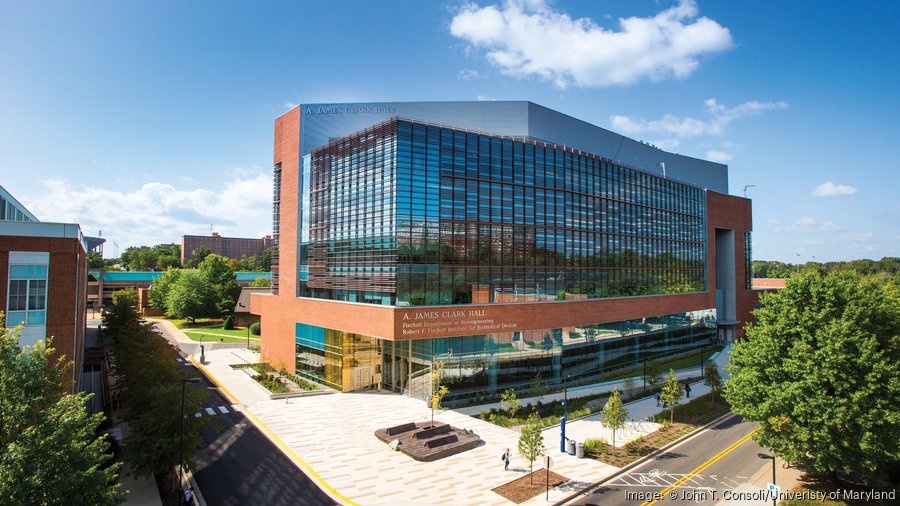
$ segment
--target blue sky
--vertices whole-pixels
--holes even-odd
[[[477,2],[164,2],[2,2],[0,10],[0,183],[45,221],[76,221],[91,235],[99,230],[122,250],[127,246],[179,241],[181,234],[208,233],[211,226],[223,235],[260,236],[270,231],[272,121],[295,103],[314,102],[421,100],[529,100],[676,152],[729,164],[731,193],[741,195],[745,184],[754,202],[754,258],[825,261],[900,255],[900,201],[897,197],[900,126],[900,33],[900,3],[865,1],[855,3],[747,1],[539,1]]]

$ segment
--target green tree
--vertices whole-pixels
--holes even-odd
[[[615,439],[616,431],[624,428],[627,419],[628,413],[624,407],[622,401],[618,388],[615,388],[603,408],[601,414],[601,425],[612,431],[612,444],[615,448]]]
[[[217,313],[216,294],[213,288],[205,276],[195,271],[185,271],[180,274],[176,282],[169,290],[166,302],[167,309],[166,314],[169,318],[180,318],[195,319],[199,317],[213,316]]]
[[[431,416],[431,426],[434,427],[434,415],[435,411],[442,411],[443,409],[441,405],[444,395],[445,397],[449,392],[448,386],[442,384],[443,378],[444,361],[434,361],[432,366],[431,383],[432,391],[430,400]]]
[[[225,319],[223,323],[223,329],[226,330],[233,330],[235,327],[234,319],[232,315],[228,315]]]
[[[7,329],[0,312],[0,495],[6,504],[24,505],[41,504],[67,504],[76,499],[78,504],[114,505],[123,501],[117,480],[120,463],[113,460],[107,436],[96,434],[105,417],[101,412],[90,416],[86,410],[89,393],[67,394],[65,389],[70,384],[64,372],[71,364],[51,359],[54,353],[49,340],[46,347],[41,341],[30,347],[19,347],[19,327]]]
[[[261,327],[260,322],[255,322],[250,325],[249,330],[252,335],[256,336],[260,336],[261,334]]]
[[[736,343],[730,357],[730,379],[725,384],[725,396],[735,413],[761,425],[755,438],[761,446],[768,447],[786,460],[800,464],[815,472],[836,475],[840,473],[867,481],[880,478],[891,463],[900,459],[900,337],[900,288],[890,280],[874,277],[865,278],[854,272],[822,274],[810,271],[796,276],[781,291],[761,295],[760,308],[754,311],[757,322],[746,327],[747,339]]]
[[[501,396],[501,409],[507,412],[507,414],[510,418],[514,417],[516,412],[521,408],[521,402],[518,398],[513,388],[509,388],[503,392]]]
[[[124,417],[130,428],[123,447],[132,472],[137,476],[147,476],[169,470],[178,463],[181,422],[180,411],[183,380],[191,373],[178,368],[177,351],[149,324],[143,321],[133,310],[125,297],[115,298],[103,322],[104,331],[113,338],[114,371],[118,378],[117,385],[125,400]],[[191,415],[200,411],[207,394],[205,388],[194,388],[188,384],[185,394],[184,445],[184,455],[188,457],[203,446],[199,431],[208,425],[204,418],[197,418]]]
[[[96,268],[100,268],[104,267],[104,262],[102,256],[97,252],[91,251],[87,253],[88,268],[92,269]]]
[[[713,400],[717,399],[719,392],[723,386],[723,382],[717,366],[714,361],[708,361],[704,368],[704,384],[709,387],[713,395]]]
[[[166,269],[163,275],[153,283],[148,291],[149,297],[149,303],[152,308],[165,313],[168,311],[168,297],[172,287],[176,284],[182,272],[180,269],[172,267]]]
[[[271,283],[270,279],[264,276],[259,276],[253,281],[249,284],[249,287],[256,287],[261,288],[266,287],[270,287]]]
[[[215,305],[219,314],[231,313],[234,309],[238,297],[239,297],[241,289],[236,280],[234,272],[229,265],[227,259],[219,255],[210,254],[198,265],[198,271],[207,281],[212,288],[214,295]]]
[[[684,393],[681,384],[678,380],[674,372],[671,368],[660,393],[660,399],[671,408],[671,417],[670,422],[674,424],[674,414],[675,408],[682,398]]]
[[[536,413],[532,412],[527,419],[526,423],[522,429],[518,443],[518,450],[521,456],[529,462],[531,475],[533,475],[533,462],[544,454],[543,438],[541,432],[543,427],[540,419]]]
[[[145,246],[129,247],[121,254],[120,262],[126,270],[133,271],[145,271],[154,269],[156,266],[157,254],[153,252],[152,248]]]
[[[205,258],[211,254],[210,249],[202,246],[194,250],[189,261],[191,267],[196,267],[205,260]]]

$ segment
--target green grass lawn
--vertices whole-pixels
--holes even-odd
[[[190,328],[182,329],[183,332],[194,341],[246,342],[247,338],[247,331],[246,327],[237,327],[231,330],[224,330],[221,325],[211,327],[203,328]],[[250,336],[251,342],[259,340],[259,336],[255,336],[251,334]]]

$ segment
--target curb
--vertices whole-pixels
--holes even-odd
[[[248,408],[244,408],[242,412],[247,419],[265,436],[274,444],[312,481],[318,485],[320,489],[337,502],[354,506],[360,506],[359,504],[344,496],[330,485],[317,473],[298,455],[265,426]],[[196,361],[193,355],[187,355],[190,362],[208,379],[215,384],[226,397],[234,404],[240,404],[239,400],[206,369],[203,365]]]
[[[612,474],[591,485],[556,502],[553,506],[560,506],[566,504],[603,486],[611,480],[623,474],[653,458],[668,451],[670,449],[687,441],[707,429],[731,416],[738,416],[729,412],[692,431],[647,455],[631,463]]]

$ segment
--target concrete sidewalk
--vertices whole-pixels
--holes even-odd
[[[243,371],[232,367],[237,364],[259,362],[259,355],[246,349],[216,346],[206,350],[206,362],[200,366],[198,345],[167,322],[160,322],[173,337],[175,343],[193,355],[194,361],[233,403],[242,405],[248,418],[305,473],[338,501],[347,504],[399,504],[509,505],[509,501],[491,490],[528,473],[529,463],[517,454],[519,432],[490,424],[461,411],[448,410],[434,414],[435,420],[473,431],[483,439],[483,444],[469,451],[433,462],[419,462],[392,450],[373,435],[377,429],[408,422],[430,419],[431,412],[422,400],[385,392],[360,392],[271,400],[267,392]],[[559,427],[544,430],[545,446],[555,461],[553,471],[569,478],[568,482],[550,491],[550,501],[557,501],[619,470],[615,467],[592,459],[582,459],[559,453]],[[591,419],[570,424],[571,435],[596,437]],[[500,456],[508,447],[513,453],[509,472],[504,471]],[[643,400],[630,407],[636,415],[644,412],[654,400]],[[523,504],[547,504],[541,495]],[[536,461],[535,470],[542,466]]]

